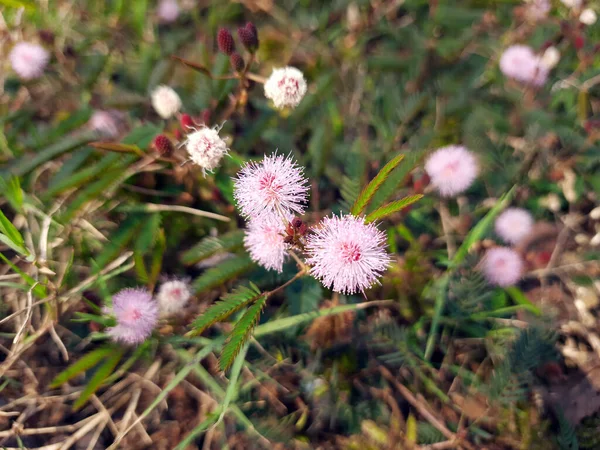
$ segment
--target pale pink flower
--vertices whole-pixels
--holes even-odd
[[[499,63],[500,69],[504,75],[522,83],[536,86],[540,86],[544,84],[548,76],[548,68],[542,62],[542,58],[534,53],[530,47],[523,45],[513,45],[506,49],[502,55]]]
[[[88,127],[100,134],[102,138],[111,139],[118,137],[120,130],[120,122],[124,121],[124,116],[122,112],[114,110],[106,111],[98,110],[93,113],[88,123]]]
[[[184,143],[191,160],[202,168],[205,175],[206,171],[211,172],[218,167],[221,160],[228,152],[228,147],[224,140],[219,137],[219,129],[215,128],[202,127],[188,134]]]
[[[171,23],[177,20],[180,10],[177,0],[161,0],[158,5],[157,9],[157,13],[160,23]]]
[[[320,223],[307,238],[305,249],[308,255],[306,262],[311,266],[311,274],[326,286],[336,292],[347,294],[363,291],[378,283],[378,279],[388,266],[391,260],[386,250],[386,235],[373,224],[366,224],[363,218],[350,215],[335,216],[323,218]]]
[[[431,180],[431,184],[445,197],[451,197],[463,192],[469,188],[474,181],[478,174],[479,170],[476,158],[469,150],[462,146],[451,145],[438,149],[430,155],[425,164],[425,169]]]
[[[273,101],[276,108],[292,107],[296,107],[300,102],[306,93],[307,89],[307,83],[301,71],[293,67],[286,67],[284,68],[275,68],[270,76],[265,83],[264,88],[265,96]]]
[[[497,286],[506,287],[516,284],[522,275],[524,265],[521,256],[515,251],[506,247],[496,247],[487,251],[482,262],[482,270],[485,277],[489,283]]]
[[[282,217],[274,213],[268,213],[249,220],[245,233],[244,244],[252,259],[260,265],[269,270],[274,270],[280,273],[282,272],[283,264],[290,246],[284,242],[285,232],[286,226]]]
[[[192,295],[188,283],[182,280],[176,279],[175,280],[165,281],[160,287],[156,295],[157,300],[161,316],[167,316],[175,314],[181,311],[188,303]]]
[[[120,291],[112,297],[112,307],[107,310],[116,317],[117,322],[116,326],[106,329],[107,333],[116,341],[121,341],[130,344],[139,344],[145,340],[150,336],[158,321],[158,306],[156,302],[152,297],[151,293],[145,289],[139,288],[128,288]]]
[[[579,17],[579,21],[584,24],[590,26],[596,23],[597,19],[597,15],[595,11],[590,8],[585,8],[581,13]]]
[[[152,106],[160,117],[164,119],[167,119],[175,115],[182,108],[182,102],[178,94],[170,87],[165,85],[161,85],[152,90],[151,96]]]
[[[542,20],[547,17],[551,9],[551,4],[550,0],[526,0],[526,14],[528,19],[534,21]]]
[[[576,9],[580,8],[582,5],[582,0],[561,0],[561,1],[566,7]]]
[[[49,53],[40,45],[27,42],[20,42],[15,44],[9,55],[9,59],[13,69],[22,80],[29,80],[39,78],[43,73],[49,61],[50,57]]]
[[[234,196],[241,214],[248,218],[255,218],[263,213],[296,214],[300,215],[304,212],[308,189],[307,182],[302,170],[290,156],[286,157],[275,153],[270,156],[265,156],[262,162],[258,163],[254,162],[247,163],[240,171],[234,181]]]
[[[532,216],[527,210],[520,208],[508,208],[501,214],[497,218],[495,222],[495,231],[504,241],[510,244],[517,244],[525,237],[530,234],[533,227],[534,221]]]

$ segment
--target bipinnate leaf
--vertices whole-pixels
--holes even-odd
[[[189,265],[195,264],[220,252],[231,251],[243,247],[244,230],[236,230],[224,234],[218,237],[207,237],[203,239],[197,244],[188,250],[184,252],[181,259],[184,264]]]
[[[360,215],[364,210],[371,200],[373,196],[385,181],[389,175],[400,163],[404,158],[404,154],[399,154],[385,165],[367,186],[363,190],[358,197],[351,209],[351,214],[356,215]]]
[[[220,286],[255,267],[254,263],[248,255],[237,255],[226,260],[207,270],[194,281],[192,285],[194,290],[197,294],[214,288]]]
[[[421,199],[424,196],[421,194],[405,197],[401,199],[387,204],[379,208],[371,213],[365,218],[365,222],[368,223],[379,220],[403,209]]]
[[[55,377],[51,383],[50,387],[55,388],[60,386],[73,378],[79,374],[91,368],[97,364],[103,359],[115,351],[114,347],[108,346],[96,349],[88,353],[61,372]]]
[[[193,336],[201,333],[206,329],[216,323],[225,319],[234,313],[257,299],[261,294],[259,289],[252,283],[250,287],[241,286],[232,292],[226,295],[219,301],[210,307],[207,311],[194,321],[192,325],[193,329],[187,334]]]
[[[251,334],[254,329],[267,300],[268,295],[262,295],[248,309],[235,325],[233,330],[230,335],[223,348],[219,362],[221,370],[225,371],[229,368],[240,351],[249,339]]]

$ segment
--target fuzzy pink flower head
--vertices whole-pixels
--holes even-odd
[[[438,149],[430,155],[425,164],[425,169],[431,180],[431,184],[445,197],[451,197],[461,193],[468,189],[477,177],[479,170],[477,161],[473,153],[462,146],[451,145]]]
[[[538,21],[546,18],[551,10],[551,4],[550,0],[525,0],[526,4],[526,15],[529,20],[534,21]]]
[[[502,73],[506,76],[524,84],[536,86],[541,86],[546,82],[548,75],[548,68],[544,65],[540,56],[536,55],[530,47],[523,45],[513,45],[505,50],[500,59],[499,66]]]
[[[265,96],[273,101],[275,107],[280,109],[286,107],[296,108],[306,93],[307,89],[307,84],[302,72],[294,67],[286,67],[284,68],[274,69],[271,75],[266,81],[264,86]]]
[[[175,314],[181,311],[188,303],[192,295],[188,283],[182,280],[171,280],[163,283],[160,287],[156,296],[161,316],[167,316]]]
[[[301,167],[297,165],[291,156],[287,157],[275,154],[264,157],[261,163],[251,162],[247,163],[240,171],[234,181],[234,197],[242,215],[250,219],[255,218],[265,213],[291,214],[302,215],[306,206],[308,186]]]
[[[386,242],[386,235],[373,224],[366,224],[363,218],[350,215],[334,216],[323,219],[308,237],[305,249],[308,255],[306,262],[311,266],[311,274],[326,286],[336,292],[347,294],[362,292],[377,283],[380,276],[387,268],[391,260],[385,248]]]
[[[532,216],[527,210],[520,208],[509,208],[499,215],[495,222],[495,232],[506,242],[514,245],[518,243],[531,232],[534,221]]]
[[[191,160],[202,168],[205,175],[206,171],[211,172],[218,167],[221,160],[224,156],[228,154],[228,148],[226,143],[219,135],[219,129],[215,128],[202,127],[188,134],[184,144]]]
[[[49,53],[40,45],[26,42],[19,42],[14,46],[9,55],[9,59],[13,69],[22,80],[29,80],[39,78],[43,73],[49,61],[50,57]]]
[[[282,217],[274,213],[270,213],[251,219],[248,223],[245,231],[244,244],[252,259],[260,265],[268,270],[274,270],[281,273],[288,249],[290,248],[289,244],[284,242],[285,232],[285,225]],[[289,221],[293,217],[289,215]]]
[[[98,110],[93,113],[88,123],[88,127],[100,134],[102,138],[111,139],[118,137],[120,130],[120,122],[124,120],[124,115],[119,111],[114,110],[106,111]]]
[[[512,286],[518,282],[522,275],[524,265],[521,257],[516,251],[506,247],[496,247],[487,251],[482,262],[482,270],[485,277],[490,284],[505,287]]]
[[[139,288],[128,288],[120,291],[112,297],[112,307],[109,311],[116,317],[117,325],[106,330],[109,335],[116,341],[120,341],[130,344],[138,344],[146,340],[151,334],[157,323],[159,310],[158,305],[147,290]]]
[[[180,13],[180,9],[177,0],[161,0],[157,7],[157,13],[160,23],[172,23],[176,21]]]

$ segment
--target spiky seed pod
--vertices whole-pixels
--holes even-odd
[[[243,58],[239,53],[235,52],[234,53],[230,55],[230,63],[232,67],[233,71],[240,72],[244,71],[245,63]]]
[[[210,122],[211,118],[211,110],[210,109],[206,109],[201,112],[202,123],[206,126],[208,126]]]
[[[161,135],[156,136],[153,143],[154,147],[158,153],[162,156],[170,156],[173,152],[174,148],[170,140],[166,136],[161,134]]]
[[[189,114],[182,114],[180,120],[180,124],[183,129],[186,130],[195,126],[195,124],[192,118]]]
[[[253,53],[257,50],[259,45],[257,29],[250,21],[243,27],[239,27],[237,31],[238,36],[240,40],[246,49],[252,53]]]
[[[221,52],[225,53],[227,55],[231,55],[235,50],[235,43],[232,35],[229,30],[224,28],[220,28],[218,32],[217,38],[218,46]]]

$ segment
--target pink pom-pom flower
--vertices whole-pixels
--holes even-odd
[[[534,221],[532,215],[524,209],[520,208],[509,208],[497,217],[495,224],[495,231],[504,241],[510,244],[517,244],[532,231]]]
[[[550,0],[526,0],[526,15],[529,20],[533,21],[537,21],[545,19],[548,15],[551,9],[551,4]]]
[[[265,83],[264,88],[265,96],[273,101],[275,107],[280,109],[286,107],[296,108],[306,93],[307,89],[307,83],[301,71],[293,67],[286,67],[284,68],[274,69],[271,75]]]
[[[512,286],[518,282],[522,275],[524,265],[521,257],[516,251],[506,247],[496,247],[487,251],[482,262],[482,271],[487,281],[491,284],[503,287]]]
[[[124,119],[124,115],[122,112],[115,110],[106,111],[98,110],[93,113],[88,123],[88,127],[98,133],[102,138],[111,139],[118,137],[120,130],[120,123],[122,123]]]
[[[245,233],[244,244],[252,259],[263,267],[269,270],[274,270],[281,273],[286,256],[290,245],[285,242],[285,231],[286,227],[284,223],[283,218],[276,214],[272,213],[268,214],[264,214],[249,221]]]
[[[49,53],[40,45],[26,42],[19,42],[14,46],[9,55],[9,59],[13,69],[22,80],[30,80],[38,78],[42,75],[49,61],[50,57]]]
[[[167,316],[175,314],[181,311],[188,303],[192,295],[189,286],[185,281],[176,279],[164,282],[160,287],[156,296],[161,316]]]
[[[336,292],[347,294],[362,292],[377,283],[380,276],[387,268],[390,262],[390,257],[385,249],[386,241],[386,235],[374,225],[365,223],[363,218],[350,215],[334,216],[323,219],[308,237],[305,249],[308,255],[306,262],[311,266],[311,274],[326,286]]]
[[[474,181],[478,174],[479,170],[476,158],[469,150],[462,146],[452,145],[440,148],[430,155],[425,164],[425,169],[431,180],[431,184],[445,197],[451,197],[463,192],[469,188]]]
[[[219,135],[219,128],[214,128],[202,127],[188,134],[184,144],[191,160],[202,168],[204,175],[207,171],[211,172],[218,167],[223,157],[228,154],[228,148],[226,143]]]
[[[117,325],[106,330],[109,335],[116,341],[124,342],[130,344],[138,344],[146,340],[151,334],[157,323],[159,310],[158,305],[152,297],[151,293],[144,289],[140,288],[128,288],[120,291],[112,297],[112,308],[107,310],[116,317]]]
[[[252,162],[248,163],[243,167],[234,180],[234,196],[242,215],[250,219],[255,218],[265,213],[277,213],[281,215],[296,214],[300,215],[304,212],[308,189],[307,182],[302,170],[290,156],[286,157],[282,155],[273,154],[264,158],[260,163]]]
[[[513,45],[505,50],[500,59],[499,66],[502,73],[506,76],[524,84],[536,86],[540,86],[544,84],[548,76],[548,67],[542,62],[542,58],[534,53],[533,49],[524,45]]]
[[[177,0],[161,0],[157,7],[157,15],[161,23],[172,23],[176,21],[180,13],[180,8],[178,4]]]

